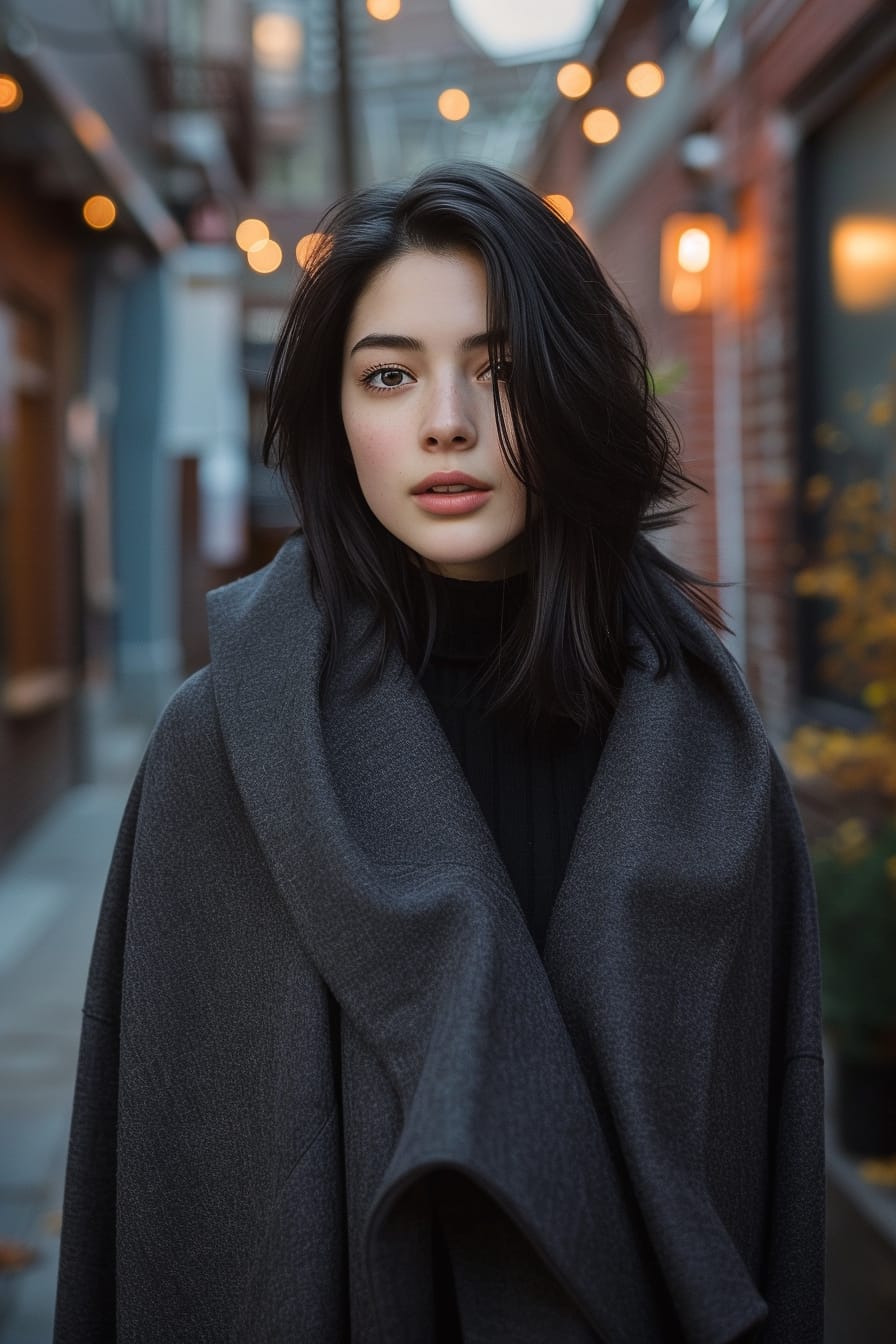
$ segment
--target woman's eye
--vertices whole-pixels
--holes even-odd
[[[363,374],[361,380],[363,384],[375,390],[387,390],[405,385],[403,380],[412,376],[399,367],[386,366],[369,370]]]
[[[507,381],[511,375],[512,366],[509,360],[499,360],[489,366],[485,372],[486,376],[494,380],[501,381]]]

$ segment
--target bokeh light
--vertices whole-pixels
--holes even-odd
[[[88,226],[96,230],[102,230],[112,226],[118,213],[113,201],[105,195],[98,194],[92,196],[85,201],[82,208],[83,217]]]
[[[630,69],[626,77],[626,86],[631,94],[640,98],[649,98],[661,90],[664,84],[664,75],[660,66],[653,62],[640,62]]]
[[[464,119],[470,111],[470,101],[468,96],[463,90],[456,88],[449,88],[442,91],[438,99],[438,110],[442,117],[450,121],[458,121]]]
[[[268,238],[267,240],[261,240],[251,245],[247,252],[247,260],[250,268],[261,274],[268,274],[277,270],[282,261],[282,248],[272,239]]]
[[[322,260],[330,246],[330,239],[328,233],[312,232],[299,239],[295,250],[297,263],[304,269],[308,269],[316,260]]]
[[[591,89],[593,81],[591,73],[587,66],[579,62],[570,62],[561,67],[556,76],[557,87],[561,94],[570,99],[577,99],[583,96]]]
[[[552,208],[564,221],[568,223],[572,221],[574,214],[574,207],[572,202],[567,196],[557,193],[553,193],[547,195],[543,198],[546,204]]]
[[[585,114],[582,123],[582,130],[588,140],[596,144],[603,144],[611,141],[619,134],[620,125],[619,118],[608,108],[595,108]]]
[[[380,21],[389,21],[397,16],[401,8],[401,0],[366,0],[366,8],[371,17]]]
[[[702,298],[702,282],[698,276],[685,274],[679,274],[673,282],[671,296],[673,307],[680,312],[693,312],[699,308]]]
[[[239,247],[246,252],[256,244],[267,241],[269,237],[269,228],[262,220],[255,218],[247,218],[240,222],[235,231],[235,239]]]
[[[263,12],[254,17],[252,28],[253,47],[257,63],[264,68],[273,71],[292,71],[301,59],[304,43],[302,25],[297,17],[281,12]]]
[[[698,274],[706,269],[709,264],[711,251],[711,241],[708,233],[703,228],[693,227],[683,231],[678,241],[678,262],[682,269],[693,274]]]
[[[834,222],[830,238],[830,261],[835,298],[840,306],[851,311],[869,311],[888,307],[896,301],[896,220],[885,215],[845,215]]]
[[[660,300],[667,310],[679,313],[706,313],[716,310],[728,298],[730,274],[727,227],[722,217],[711,212],[677,212],[667,216],[662,225],[660,244]]]
[[[21,104],[23,100],[23,92],[21,86],[13,76],[6,74],[0,74],[0,112],[11,112],[16,110]]]

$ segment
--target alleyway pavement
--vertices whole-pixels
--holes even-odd
[[[145,735],[140,729],[106,725],[94,744],[92,774],[98,782],[79,786],[58,802],[0,867],[0,1243],[19,1243],[31,1258],[19,1268],[0,1269],[0,1344],[51,1344],[65,1164],[86,975],[106,871],[129,787],[142,753]],[[829,1141],[826,1344],[893,1344],[896,1333],[896,1189],[873,1189],[861,1177],[858,1165],[838,1152],[831,1134]]]
[[[139,728],[114,724],[99,727],[92,748],[94,783],[77,786],[61,799],[13,850],[0,870],[0,1240],[21,1245],[34,1259],[21,1267],[0,1272],[0,1341],[4,1344],[51,1344],[65,1163],[86,976],[105,876],[129,788],[144,746],[145,733]]]

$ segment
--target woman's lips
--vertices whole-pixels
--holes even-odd
[[[416,502],[429,513],[449,516],[467,514],[480,508],[487,500],[492,490],[471,489],[461,492],[444,493],[424,492],[413,495]]]

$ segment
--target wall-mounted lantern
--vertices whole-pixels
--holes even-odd
[[[663,307],[674,313],[706,313],[717,309],[724,300],[726,288],[726,255],[728,232],[724,219],[717,213],[681,213],[672,214],[664,221],[661,238],[660,288]]]

